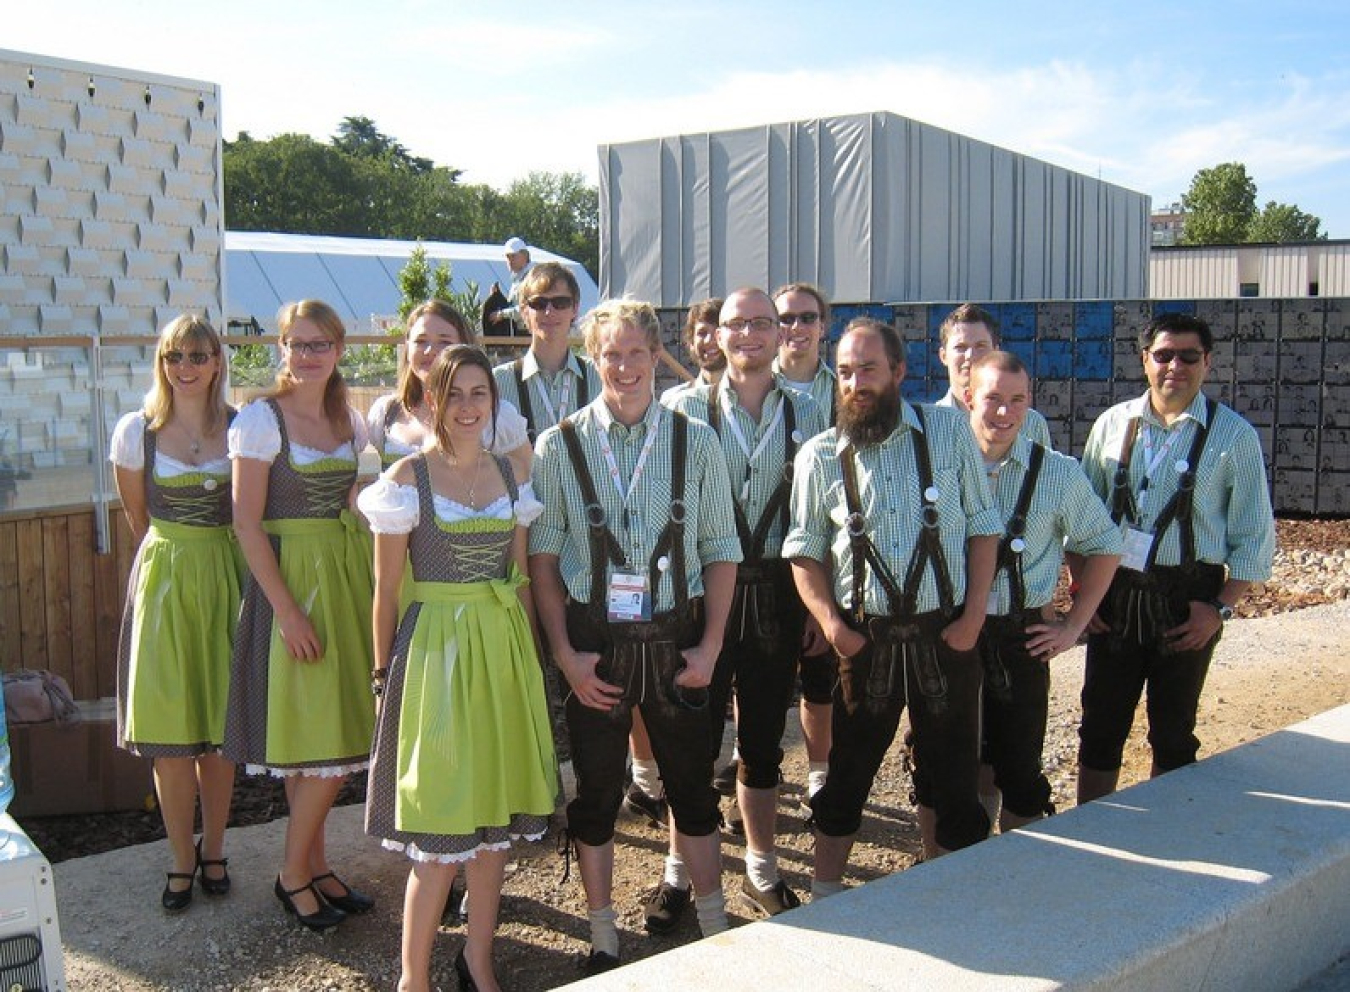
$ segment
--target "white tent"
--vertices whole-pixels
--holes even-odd
[[[399,299],[398,276],[418,242],[230,231],[225,232],[225,306],[229,323],[254,321],[266,331],[275,331],[275,317],[283,303],[306,298],[318,298],[334,306],[351,333],[371,333],[373,318],[389,317],[397,313]],[[422,241],[430,265],[449,264],[455,291],[464,290],[470,282],[477,284],[480,301],[486,297],[493,281],[506,290],[511,280],[502,246]],[[573,272],[580,286],[582,313],[597,304],[597,285],[581,264],[532,246],[530,255],[533,262],[551,261],[561,263]]]

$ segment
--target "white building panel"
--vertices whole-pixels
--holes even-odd
[[[1261,265],[1259,280],[1261,297],[1294,297],[1307,295],[1309,286],[1308,251],[1305,245],[1289,246],[1264,246],[1260,252]]]
[[[1319,253],[1317,270],[1320,296],[1350,297],[1350,243],[1325,246]]]

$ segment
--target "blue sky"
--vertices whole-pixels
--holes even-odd
[[[1197,169],[1233,159],[1247,163],[1261,201],[1292,202],[1321,217],[1330,236],[1350,238],[1350,5],[1341,0],[1026,3],[784,2],[479,3],[448,0],[201,2],[190,0],[64,0],[54,4],[7,4],[0,47],[221,83],[225,135],[247,130],[256,138],[294,130],[326,139],[345,115],[365,115],[415,153],[464,170],[466,180],[502,186],[532,169],[581,172],[595,181],[597,144],[838,114],[887,109],[1148,193],[1157,207],[1179,198]]]

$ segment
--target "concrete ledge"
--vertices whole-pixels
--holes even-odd
[[[901,988],[958,990],[1085,989],[1290,990],[1328,968],[1350,949],[1350,706],[1346,706],[1040,824],[778,917],[652,957],[568,988],[586,989],[715,988],[720,992],[807,989],[840,992]]]

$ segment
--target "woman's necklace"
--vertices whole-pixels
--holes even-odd
[[[472,510],[476,511],[479,509],[476,497],[476,486],[478,481],[481,468],[483,449],[479,446],[476,455],[473,472],[470,478],[468,489],[467,504]],[[456,458],[456,464],[460,460]]]
[[[188,442],[188,448],[191,454],[194,458],[200,454],[202,443],[201,437],[192,434],[184,422],[180,419],[179,426]]]

